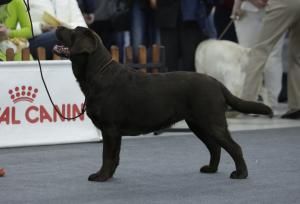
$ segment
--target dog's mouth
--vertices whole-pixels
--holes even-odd
[[[53,52],[57,55],[64,58],[70,58],[70,49],[64,45],[55,45],[53,48]]]

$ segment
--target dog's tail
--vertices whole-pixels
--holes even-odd
[[[243,113],[250,114],[250,113],[254,114],[258,114],[267,115],[270,117],[273,117],[273,112],[271,108],[266,105],[262,103],[255,102],[243,100],[233,95],[225,86],[221,84],[223,93],[226,101],[228,105],[230,105],[233,109]]]

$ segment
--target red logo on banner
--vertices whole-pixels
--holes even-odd
[[[14,125],[18,125],[24,122],[31,124],[44,123],[69,122],[69,120],[65,120],[64,118],[60,117],[56,111],[52,106],[53,105],[48,106],[44,104],[38,105],[30,105],[29,107],[25,107],[22,103],[18,106],[14,106],[0,107],[0,124]],[[8,92],[10,98],[14,104],[21,102],[25,102],[34,103],[38,93],[38,89],[31,86],[21,85],[23,86],[17,86],[12,89],[9,89]],[[76,104],[65,103],[60,105],[55,105],[58,110],[60,111],[63,116],[68,118],[77,116],[82,110],[83,104],[78,105]],[[82,122],[84,119],[84,114],[78,118]],[[75,121],[75,119],[70,121]],[[24,113],[21,112],[25,111]]]
[[[15,103],[23,101],[27,101],[31,103],[33,103],[34,100],[37,96],[38,90],[36,87],[34,90],[32,86],[25,87],[27,86],[22,85],[24,86],[18,87],[17,85],[14,89],[10,89],[8,92],[10,95],[11,100]]]

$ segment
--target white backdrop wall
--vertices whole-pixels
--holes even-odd
[[[96,129],[86,114],[78,119],[69,121],[61,119],[55,111],[47,95],[43,84],[41,78],[37,61],[29,61],[27,62],[0,62],[0,147],[10,147],[23,146],[70,143],[97,141],[101,141],[101,134]],[[84,97],[72,72],[70,61],[42,61],[42,68],[47,85],[55,104],[66,116],[71,117],[80,113],[84,101]]]

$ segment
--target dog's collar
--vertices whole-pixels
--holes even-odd
[[[102,67],[98,69],[96,73],[92,76],[92,79],[94,79],[96,75],[97,76],[99,73],[103,73],[105,71],[109,64],[113,62],[113,58],[112,57],[109,61],[102,66],[100,66]],[[85,93],[86,97],[84,98],[86,98],[90,95],[87,90],[85,90],[86,94]],[[87,84],[86,80],[85,83]]]
[[[112,64],[113,58],[112,58],[99,69],[98,70],[95,75],[100,74],[98,73],[103,73],[106,69],[111,62]]]

